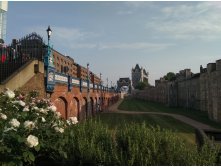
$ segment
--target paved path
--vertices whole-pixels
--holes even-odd
[[[119,100],[118,102],[108,108],[108,111],[105,113],[115,113],[132,114],[150,114],[163,115],[170,116],[176,119],[192,126],[192,127],[202,129],[207,129],[214,130],[216,129],[206,124],[202,123],[199,122],[185,116],[177,114],[166,113],[156,112],[149,112],[133,111],[129,111],[119,110],[118,107],[123,100]]]

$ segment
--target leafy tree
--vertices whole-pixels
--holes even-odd
[[[164,76],[165,80],[172,81],[176,79],[176,77],[175,73],[171,72],[169,72]]]
[[[135,89],[144,90],[148,85],[148,83],[146,82],[139,82],[135,88]]]

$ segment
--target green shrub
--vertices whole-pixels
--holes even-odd
[[[56,107],[52,105],[48,99],[37,99],[35,96],[27,95],[27,97],[23,95],[18,92],[14,93],[13,91],[7,90],[4,92],[0,93],[0,165],[31,165],[35,164],[39,162],[44,162],[45,156],[47,160],[53,159],[58,161],[63,160],[67,157],[65,150],[63,146],[65,142],[64,138],[65,134],[65,128],[69,126],[67,122],[60,117],[60,113],[56,111]]]

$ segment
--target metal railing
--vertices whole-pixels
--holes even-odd
[[[2,45],[0,45],[0,83],[2,83],[15,72],[24,65],[28,62],[32,60],[36,60],[43,61],[43,56],[45,55],[46,51],[46,46],[43,41],[43,40],[40,36],[35,33],[30,34],[18,41],[13,40],[12,44],[8,46]]]

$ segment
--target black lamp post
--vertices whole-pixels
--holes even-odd
[[[51,37],[52,31],[50,28],[50,26],[47,27],[49,28],[45,31],[47,31],[48,39],[48,44],[49,46],[50,35]]]

